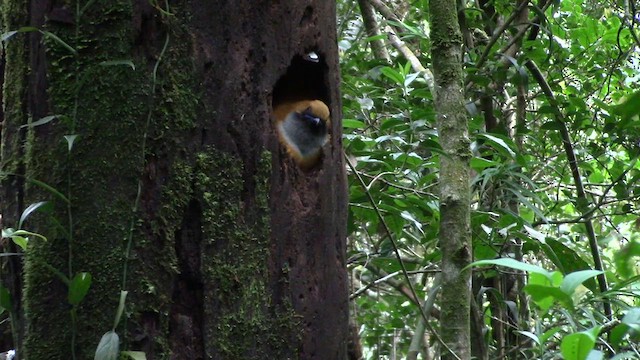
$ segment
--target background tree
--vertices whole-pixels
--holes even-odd
[[[441,336],[447,348],[442,354],[442,359],[470,359],[470,323],[469,318],[471,273],[468,267],[472,258],[472,250],[470,222],[470,175],[469,162],[471,157],[467,118],[464,103],[462,64],[462,40],[455,1],[430,1],[431,45],[435,89],[434,93],[438,135],[442,149],[439,172],[439,192],[441,221],[439,231],[439,246],[442,253],[441,272],[442,281],[440,324],[447,322],[445,326],[441,326]]]
[[[522,1],[459,2],[457,13],[464,43],[465,100],[469,118],[473,170],[471,228],[475,261],[471,307],[472,355],[482,359],[511,358],[556,358],[575,359],[638,356],[634,327],[638,325],[637,260],[638,239],[637,180],[640,176],[636,142],[639,137],[638,94],[631,91],[640,79],[636,4],[569,0],[558,3]],[[446,145],[437,132],[433,77],[428,69],[444,52],[435,51],[436,24],[427,18],[429,1],[366,1],[339,4],[343,78],[345,148],[353,166],[350,179],[349,265],[352,276],[352,292],[366,359],[431,358],[446,353],[439,338],[450,319],[440,316],[444,298],[433,298],[439,290],[439,263],[443,254],[437,246],[440,228],[439,195],[435,193],[440,161]],[[372,8],[375,15],[360,15],[357,9]],[[420,307],[432,317],[424,324]],[[379,48],[382,40],[390,59]],[[400,248],[397,257],[392,241]],[[370,30],[383,29],[381,36]],[[409,276],[403,275],[401,261]]]
[[[102,340],[97,354],[105,355],[120,336],[124,350],[143,351],[148,359],[343,359],[346,355],[347,317],[348,308],[344,251],[346,202],[341,144],[341,119],[334,4],[330,2],[271,2],[237,1],[226,3],[133,1],[87,2],[3,1],[2,39],[6,49],[2,138],[2,206],[4,237],[25,248],[24,294],[16,268],[9,267],[10,290],[15,344],[26,359],[90,358]],[[329,105],[332,115],[331,139],[318,166],[303,172],[283,151],[272,126],[271,109],[281,101],[316,98]],[[122,291],[128,291],[123,318],[114,322]],[[318,62],[303,59],[310,50],[319,54]],[[1,306],[8,307],[3,289]]]

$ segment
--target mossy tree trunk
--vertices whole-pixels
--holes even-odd
[[[16,227],[22,211],[30,204],[46,200],[49,204],[30,216],[22,227],[46,236],[47,241],[31,238],[24,260],[24,291],[11,287],[14,298],[24,297],[17,310],[25,338],[18,353],[27,359],[90,359],[103,333],[111,330],[121,289],[128,291],[126,315],[117,328],[123,350],[144,351],[149,359],[343,359],[346,355],[348,299],[345,265],[346,186],[341,147],[339,81],[335,28],[335,3],[323,1],[198,1],[164,2],[146,1],[70,2],[5,0],[1,5],[3,33],[28,25],[41,30],[18,33],[7,41],[3,105],[5,118],[2,130],[2,211],[5,227]],[[281,148],[272,124],[271,109],[275,102],[303,98],[322,99],[332,111],[331,139],[318,166],[301,171]],[[82,272],[90,272],[93,284],[77,307],[70,306],[65,279]],[[318,62],[304,60],[310,50],[321,56]],[[37,121],[52,114],[57,118],[39,126]]]
[[[441,315],[440,319],[442,339],[450,349],[442,351],[442,359],[470,359],[469,313],[470,305],[470,287],[471,283],[470,270],[461,270],[471,262],[472,254],[470,223],[470,146],[466,113],[464,105],[464,95],[462,65],[462,38],[457,18],[456,2],[449,0],[435,0],[430,2],[432,54],[436,93],[437,128],[443,151],[440,168],[440,199],[441,223],[439,233],[440,244],[442,251],[442,272]]]

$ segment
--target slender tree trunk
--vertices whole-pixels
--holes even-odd
[[[432,54],[436,93],[437,126],[443,153],[440,157],[440,207],[441,215],[440,240],[443,256],[442,263],[441,330],[442,338],[449,348],[442,353],[442,359],[470,359],[469,315],[471,278],[469,270],[461,270],[471,262],[472,252],[470,229],[470,154],[467,119],[464,104],[464,96],[462,72],[462,39],[456,13],[456,1],[437,0],[430,3]]]
[[[48,237],[46,241],[31,238],[25,262],[24,312],[26,316],[25,342],[19,353],[29,359],[91,359],[102,334],[111,330],[121,289],[129,292],[124,319],[117,328],[123,350],[144,351],[148,359],[344,359],[348,334],[348,297],[345,266],[346,190],[341,147],[339,81],[335,27],[335,3],[320,1],[263,2],[251,0],[227,2],[191,1],[171,2],[136,0],[68,2],[32,1],[23,10],[22,1],[4,0],[1,13],[14,21],[3,21],[3,32],[29,25],[45,31],[15,34],[9,41],[5,79],[5,124],[2,134],[3,194],[12,197],[0,206],[7,226],[16,227],[21,210],[33,202],[49,200],[53,211],[33,214],[24,227]],[[331,138],[317,167],[300,170],[280,146],[270,112],[277,101],[320,99],[328,105],[332,115]],[[82,271],[90,273],[93,280],[87,295],[76,308],[69,303],[66,281]],[[49,115],[59,115],[45,125],[21,127]],[[304,59],[311,50],[320,56],[317,62]]]

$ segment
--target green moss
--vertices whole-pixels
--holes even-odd
[[[37,227],[52,240],[46,244],[35,244],[27,259],[26,304],[30,322],[43,326],[32,326],[27,341],[29,358],[70,358],[70,324],[66,298],[66,287],[39,264],[45,261],[65,273],[90,272],[95,280],[79,311],[78,334],[78,358],[89,358],[103,333],[111,328],[121,285],[125,250],[130,233],[133,203],[137,193],[139,179],[153,154],[162,152],[168,139],[172,140],[174,153],[181,152],[176,147],[174,134],[191,126],[195,112],[194,81],[190,75],[190,67],[183,67],[188,41],[178,39],[186,33],[178,28],[172,32],[175,46],[166,53],[159,70],[156,91],[151,93],[153,79],[151,73],[154,63],[147,64],[147,57],[133,59],[137,70],[121,65],[102,65],[104,61],[128,59],[132,52],[131,5],[130,1],[95,2],[75,27],[51,22],[47,29],[78,50],[75,55],[51,37],[44,38],[48,62],[49,101],[54,113],[63,115],[30,142],[27,160],[28,176],[46,182],[71,199],[71,216],[67,213],[66,205],[58,200],[54,217],[68,230],[70,218],[73,223],[73,238],[44,222]],[[128,310],[134,325],[142,311],[162,313],[157,343],[158,354],[169,353],[165,338],[168,331],[167,314],[171,302],[170,279],[175,273],[175,255],[173,251],[171,227],[161,234],[161,220],[148,221],[144,219],[135,225],[133,258],[130,262]],[[29,201],[51,199],[51,195],[36,188],[28,188]],[[79,135],[69,154],[63,136],[69,134]],[[172,209],[174,219],[181,204],[168,202],[164,206]],[[147,158],[143,158],[143,136],[148,138],[146,150]],[[145,268],[149,257],[154,257],[154,267]],[[153,114],[147,130],[147,120],[151,105]],[[56,293],[43,284],[55,284]],[[163,246],[158,248],[156,242],[161,235]],[[120,328],[120,336],[126,342],[127,337]],[[140,260],[137,254],[146,254]]]
[[[202,273],[204,278],[205,348],[209,354],[217,353],[228,359],[268,358],[262,351],[288,351],[290,341],[281,334],[291,334],[298,323],[291,305],[277,308],[270,303],[267,274],[270,242],[269,193],[271,154],[265,151],[259,162],[257,175],[247,185],[242,178],[246,175],[238,158],[211,148],[191,156],[184,145],[198,115],[198,85],[192,69],[189,30],[172,23],[169,46],[158,68],[155,90],[151,70],[156,63],[146,63],[147,57],[134,59],[136,71],[127,66],[104,66],[103,61],[128,59],[133,50],[130,1],[120,0],[111,2],[95,2],[75,26],[51,23],[46,28],[78,51],[75,55],[51,37],[43,38],[46,50],[51,113],[60,114],[60,119],[43,127],[31,130],[26,161],[28,176],[51,185],[71,200],[70,215],[66,204],[38,187],[27,188],[27,202],[51,200],[56,208],[50,220],[33,223],[34,229],[48,237],[50,242],[34,242],[26,260],[25,306],[31,326],[26,343],[29,358],[66,359],[70,358],[71,324],[66,297],[67,288],[44,264],[49,264],[69,276],[80,271],[91,272],[94,282],[78,313],[77,358],[90,358],[102,334],[111,328],[121,287],[123,263],[129,261],[127,310],[130,330],[141,332],[142,314],[153,314],[157,320],[153,341],[154,357],[169,358],[168,333],[174,280],[179,270],[175,247],[175,234],[180,228],[190,201],[198,201],[202,211]],[[152,179],[163,188],[159,194],[145,188],[158,206],[152,214],[143,200],[133,234],[133,252],[128,260],[125,255],[139,179],[153,176],[153,166],[160,166],[168,182]],[[24,47],[7,54],[22,72],[9,73],[7,81],[13,88],[5,94],[16,102],[6,116],[20,126],[26,117],[20,111],[25,91],[26,54]],[[79,135],[70,153],[64,135]],[[255,186],[256,199],[247,200],[246,186]],[[117,330],[127,346],[128,331]],[[147,142],[143,157],[143,138]],[[72,237],[65,234],[72,227]]]
[[[18,128],[25,123],[27,116],[24,111],[23,101],[25,97],[27,84],[28,54],[26,46],[26,34],[16,34],[3,44],[5,61],[4,77],[3,90],[2,104],[4,113],[2,140],[0,146],[0,156],[1,172],[13,174],[17,172],[20,163],[21,145],[20,139],[18,135]],[[27,4],[19,1],[1,1],[0,8],[2,15],[0,22],[0,33],[4,33],[18,29],[26,24],[28,17]],[[6,178],[4,174],[0,174],[0,179]]]
[[[289,344],[282,336],[282,328],[292,329],[297,323],[292,309],[276,310],[270,302],[271,295],[267,287],[267,278],[269,242],[269,220],[268,199],[271,156],[266,151],[260,160],[258,173],[254,180],[256,187],[256,221],[252,224],[244,222],[248,215],[244,213],[242,168],[238,159],[210,148],[209,152],[197,154],[194,178],[195,195],[202,199],[204,241],[202,251],[203,274],[205,282],[205,313],[210,325],[205,331],[205,347],[209,354],[217,353],[224,359],[262,359],[267,357],[261,351],[287,348]]]

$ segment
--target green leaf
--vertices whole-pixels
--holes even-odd
[[[95,355],[93,360],[114,360],[118,359],[119,353],[119,336],[113,331],[109,331],[103,335],[97,347]]]
[[[4,237],[23,236],[34,236],[39,238],[47,242],[47,238],[37,233],[32,232],[24,230],[17,230],[13,231],[13,229],[9,228],[8,227],[6,234],[8,234],[8,235]]]
[[[0,37],[0,41],[3,42],[14,36],[15,34],[23,32],[29,32],[38,31],[38,29],[34,27],[22,27],[17,30],[10,31],[3,33]]]
[[[636,332],[640,332],[640,307],[636,307],[629,309],[625,315],[622,320],[622,323],[625,324],[636,331]]]
[[[135,71],[135,65],[132,60],[113,60],[109,61],[104,61],[99,63],[99,65],[104,66],[128,66],[133,70]]]
[[[403,126],[406,128],[408,124],[406,120],[395,118],[389,118],[385,120],[384,120],[380,126],[380,131],[383,132],[389,129],[398,127]]]
[[[497,149],[499,152],[509,156],[512,158],[516,158],[516,152],[512,149],[516,148],[512,141],[508,139],[504,139],[494,135],[486,133],[481,133],[476,136],[481,138],[485,138],[488,142],[494,145],[493,147]]]
[[[608,339],[609,343],[613,345],[617,349],[619,349],[619,346],[623,343],[624,339],[629,331],[630,330],[629,326],[623,323],[617,325],[610,331]]]
[[[361,129],[366,127],[364,123],[362,121],[354,119],[344,119],[343,118],[342,123],[343,128],[357,128]]]
[[[42,235],[24,230],[15,230],[11,228],[2,229],[2,238],[11,238],[13,242],[17,245],[24,251],[26,251],[28,242],[29,241],[28,236],[33,236],[38,237],[46,241],[47,241],[46,237],[42,236]]]
[[[565,360],[585,360],[595,345],[595,338],[590,333],[584,332],[580,332],[565,336],[562,340],[560,347],[561,348],[561,352]]]
[[[527,337],[533,341],[538,345],[542,344],[541,343],[540,340],[537,335],[531,332],[527,331],[515,331],[515,332]]]
[[[497,259],[493,259],[476,261],[465,267],[465,269],[475,266],[482,265],[495,265],[507,267],[523,271],[535,273],[542,275],[546,277],[551,281],[552,277],[552,273],[538,266],[529,264],[522,262],[509,258],[501,258]]]
[[[121,354],[122,355],[126,356],[134,360],[146,360],[146,355],[144,352],[140,351],[122,351]]]
[[[86,295],[90,287],[92,280],[91,274],[86,272],[82,272],[76,274],[71,281],[69,285],[68,294],[68,303],[75,306],[79,305]]]
[[[530,295],[532,299],[539,307],[545,311],[550,308],[554,301],[558,301],[565,307],[572,309],[574,306],[572,298],[557,287],[533,284],[528,284],[523,288],[526,293]]]
[[[573,294],[577,287],[585,281],[589,279],[599,275],[603,273],[602,271],[594,270],[584,270],[580,271],[574,272],[565,276],[559,288],[568,295],[573,295]]]
[[[34,203],[29,205],[22,213],[20,219],[19,218],[18,228],[21,229],[24,222],[31,214],[37,210],[45,205],[49,204],[49,202],[44,201],[42,202]]]
[[[498,162],[479,157],[473,157],[471,160],[470,164],[471,168],[477,171],[481,171],[481,170],[499,165],[499,163]]]
[[[562,331],[562,327],[558,326],[551,328],[540,335],[540,340],[542,344],[546,343],[546,342],[558,333]]]
[[[398,85],[402,86],[404,83],[404,78],[401,73],[394,69],[390,67],[385,66],[380,69],[381,73],[390,79]]]
[[[21,125],[20,128],[29,127],[34,127],[46,124],[61,116],[59,115],[51,115],[42,118],[34,122],[32,122],[28,124]]]
[[[61,193],[57,190],[51,186],[41,181],[35,179],[27,178],[26,180],[31,183],[44,189],[48,191],[66,203],[67,205],[70,204],[69,200]]]
[[[613,112],[618,115],[622,117],[623,119],[627,120],[635,116],[640,114],[640,91],[636,91],[636,92],[632,94],[622,103],[618,105],[612,107]]]
[[[552,238],[547,238],[545,242],[547,246],[543,246],[542,249],[550,260],[557,266],[557,268],[565,274],[583,270],[590,270],[590,265],[583,259],[580,256],[576,251],[566,246],[562,242]],[[599,291],[595,280],[592,279],[587,281],[583,284],[593,292]]]
[[[12,241],[24,251],[28,250],[27,249],[28,243],[28,239],[24,237],[15,235],[13,236],[11,236]]]
[[[59,44],[61,45],[72,53],[76,55],[76,50],[56,35],[48,31],[40,31],[44,36],[49,37]]]
[[[8,289],[4,286],[0,284],[0,307],[6,310],[11,311],[12,309],[12,303],[11,296]]]

